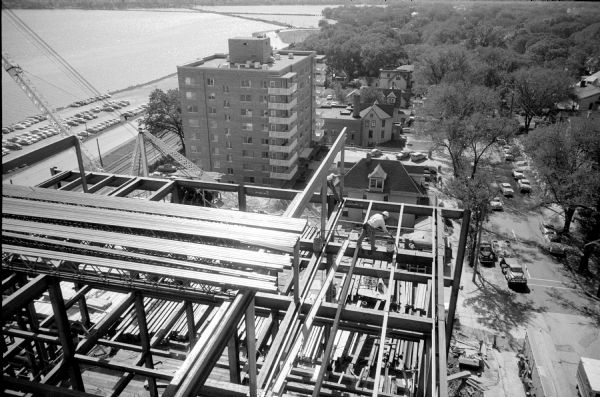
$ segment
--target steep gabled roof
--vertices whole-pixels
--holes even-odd
[[[387,193],[394,192],[403,192],[412,193],[416,195],[423,195],[425,194],[409,175],[401,162],[395,160],[377,159],[361,159],[347,173],[344,178],[345,187],[359,189],[368,189],[369,185],[369,177],[379,166],[387,175],[383,191]]]
[[[379,119],[387,119],[392,117],[393,113],[393,106],[391,107],[392,113],[388,113],[391,105],[384,105],[375,103],[374,105],[364,108],[359,114],[362,120],[364,117],[372,111],[376,114]]]

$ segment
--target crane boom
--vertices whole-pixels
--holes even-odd
[[[217,177],[217,173],[205,172],[199,167],[191,161],[174,149],[158,138],[146,131],[143,132],[144,137],[154,144],[158,148],[165,153],[171,156],[175,160],[188,172],[199,178],[205,180],[216,181]]]
[[[9,59],[8,55],[3,52],[2,55],[2,65],[5,71],[14,79],[17,84],[25,93],[35,106],[48,117],[48,120],[59,130],[60,134],[66,137],[74,135],[71,131],[67,124],[59,115],[55,114],[48,104],[43,98],[35,89],[33,83],[24,75],[21,67],[17,65]],[[90,155],[83,145],[80,145],[86,161],[94,171],[102,171],[102,168],[95,158]]]

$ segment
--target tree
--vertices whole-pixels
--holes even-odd
[[[544,204],[557,204],[564,210],[564,218],[563,233],[569,233],[571,223],[577,208],[597,208],[600,201],[600,175],[598,168],[597,159],[593,159],[593,151],[597,149],[600,136],[598,127],[593,120],[573,118],[569,121],[559,123],[538,129],[533,131],[525,142],[527,150],[537,168],[544,187],[543,200]]]
[[[490,202],[496,193],[490,186],[489,181],[492,176],[482,172],[472,177],[454,177],[447,182],[444,187],[446,193],[460,201],[463,208],[471,211],[471,220],[468,235],[467,243],[469,255],[469,262],[473,267],[476,259],[475,256],[478,243],[478,233],[490,212]]]
[[[150,93],[146,116],[139,122],[150,134],[157,136],[165,131],[169,131],[177,134],[180,138],[184,152],[185,148],[183,127],[181,115],[181,105],[179,91],[178,89],[171,89],[166,92],[160,89],[156,89]]]
[[[533,117],[541,117],[552,111],[557,103],[569,97],[571,90],[571,79],[562,71],[554,69],[547,69],[534,67],[529,69],[521,69],[513,73],[510,84],[513,88],[514,96],[514,105],[524,114],[525,131],[528,133]]]
[[[494,90],[481,86],[474,85],[464,82],[453,83],[431,87],[425,107],[425,111],[432,119],[428,129],[435,143],[446,150],[450,156],[455,177],[466,175],[473,179],[477,171],[479,163],[500,138],[506,139],[514,133],[516,125],[511,119],[500,117],[497,113],[500,103],[500,98]],[[470,172],[466,167],[472,158]]]
[[[360,89],[360,97],[361,103],[372,105],[376,100],[380,103],[385,103],[385,97],[382,91],[376,88],[372,87],[365,87]]]

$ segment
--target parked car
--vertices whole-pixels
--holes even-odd
[[[500,197],[495,197],[491,200],[490,205],[492,210],[497,211],[503,211],[503,203]]]
[[[524,178],[523,179],[519,179],[517,182],[517,184],[521,193],[530,193],[531,191],[531,186],[529,180],[528,180]]]
[[[396,155],[397,160],[406,160],[410,158],[411,152],[406,150],[404,150],[396,154]]]
[[[515,180],[521,180],[519,179],[525,178],[524,171],[524,169],[520,168],[516,168],[512,170],[512,175]]]
[[[545,242],[556,242],[560,241],[560,237],[555,227],[552,225],[548,223],[541,222],[540,225],[540,230],[542,234],[543,238]]]
[[[514,193],[514,191],[511,186],[510,183],[501,183],[500,185],[500,189],[502,193],[505,197],[513,197]]]
[[[17,143],[12,142],[8,142],[5,146],[7,148],[11,150],[22,150],[22,146]]]
[[[541,246],[542,250],[543,250],[551,255],[559,257],[563,257],[566,256],[569,247],[565,244],[564,244],[557,242],[544,242]]]
[[[383,152],[379,149],[372,149],[370,152],[371,156],[375,158],[379,157],[383,155]]]
[[[521,264],[514,258],[505,258],[500,258],[500,265],[503,273],[508,283],[509,287],[516,287],[520,286],[523,287],[527,286],[527,279],[525,273]]]
[[[507,161],[514,161],[514,157],[511,153],[507,153],[505,152],[504,156],[504,160]]]
[[[485,266],[489,265],[494,266],[496,259],[496,255],[494,251],[490,242],[483,242],[480,244],[479,259],[480,264]]]
[[[333,100],[333,96],[331,94],[326,96],[326,100],[330,101]]]
[[[419,152],[414,152],[410,154],[411,161],[415,162],[422,161],[427,159],[427,155],[423,153]]]

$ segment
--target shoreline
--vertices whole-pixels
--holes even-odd
[[[175,72],[168,75],[157,78],[146,82],[133,85],[123,88],[115,90],[114,90],[107,92],[111,95],[113,95],[140,88],[141,88],[148,85],[155,84],[163,80],[177,76],[177,72]]]

